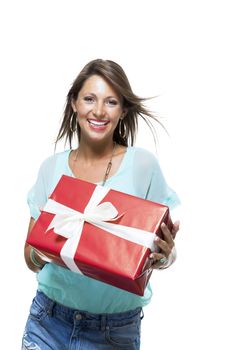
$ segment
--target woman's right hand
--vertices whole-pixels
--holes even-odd
[[[26,263],[28,267],[28,268],[34,272],[36,272],[40,271],[47,262],[43,260],[41,256],[37,252],[34,248],[27,243],[25,243],[24,250],[24,255]],[[30,233],[35,223],[35,219],[31,218],[29,224],[28,230],[28,234],[27,235]]]

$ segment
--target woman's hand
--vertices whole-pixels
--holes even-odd
[[[41,257],[36,250],[27,243],[25,243],[24,250],[24,255],[26,263],[29,269],[33,271],[33,272],[37,272],[45,265],[46,261],[43,259]],[[28,236],[35,223],[35,219],[31,218],[29,223],[28,232]]]
[[[151,253],[150,255],[150,259],[153,259],[153,264],[152,262],[151,268],[156,269],[162,269],[168,267],[172,264],[176,257],[174,240],[177,233],[179,229],[180,223],[181,222],[177,221],[173,224],[172,230],[170,231],[165,223],[162,223],[161,228],[161,229],[163,233],[163,239],[156,237],[155,241],[156,245],[161,249],[158,253]]]

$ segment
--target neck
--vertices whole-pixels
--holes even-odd
[[[79,146],[78,149],[78,154],[79,158],[80,156],[86,159],[86,161],[93,161],[93,160],[102,158],[109,157],[111,154],[113,150],[115,144],[112,140],[103,144],[98,144],[92,145],[85,142],[85,143],[80,140]]]

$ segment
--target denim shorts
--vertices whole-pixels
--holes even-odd
[[[104,314],[94,314],[69,308],[59,304],[50,299],[43,293],[38,291],[32,303],[22,342],[22,350],[98,350],[111,350],[115,349],[136,350],[140,350],[140,330],[142,309],[140,308],[122,313]]]

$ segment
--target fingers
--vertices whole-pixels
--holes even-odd
[[[158,235],[155,239],[155,242],[158,247],[160,248],[160,252],[163,256],[168,257],[170,254],[174,245],[174,241],[171,232],[168,228],[166,224],[162,223],[161,228],[161,229],[163,233],[163,237],[164,239],[159,238]]]
[[[150,267],[150,268],[155,269],[160,268],[167,260],[163,254],[159,253],[151,253],[149,257],[152,261],[152,263]]]
[[[153,260],[153,262],[151,266],[151,268],[155,269],[156,268],[163,268],[164,263],[166,265],[167,261],[169,261],[170,257],[171,254],[174,247],[174,240],[175,236],[179,229],[180,222],[176,221],[173,225],[171,232],[165,223],[161,223],[161,228],[163,235],[163,239],[162,239],[157,236],[155,240],[156,246],[160,248],[159,252],[151,253],[149,257]]]
[[[161,229],[163,233],[164,239],[164,240],[159,239],[161,240],[159,241],[162,241],[168,245],[172,250],[172,248],[174,245],[173,237],[171,231],[170,231],[165,223],[162,223],[161,225]]]
[[[154,260],[154,262],[158,261],[164,257],[165,256],[161,253],[151,253],[149,257],[149,258]]]
[[[180,221],[178,220],[175,222],[174,222],[172,230],[171,234],[172,232],[173,240],[176,236],[176,235],[180,228]]]
[[[168,257],[171,251],[172,247],[169,246],[167,242],[163,240],[158,237],[156,237],[155,241],[156,245],[160,248],[159,252],[164,256]]]

